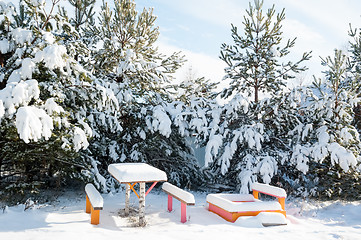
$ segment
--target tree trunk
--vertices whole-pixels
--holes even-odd
[[[254,99],[255,103],[257,103],[259,99],[258,92],[259,91],[258,86],[255,86],[254,89],[255,93],[253,94],[255,94],[255,98]]]

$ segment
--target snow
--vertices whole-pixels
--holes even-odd
[[[82,149],[86,149],[89,145],[86,134],[81,128],[77,127],[75,127],[74,130],[73,140],[74,148],[75,151],[78,151]]]
[[[152,126],[155,131],[159,131],[160,133],[168,138],[170,136],[171,132],[171,125],[172,123],[162,106],[156,106],[153,110],[153,118]]]
[[[21,74],[19,70],[14,70],[11,74],[8,79],[8,83],[17,83],[21,81]]]
[[[217,134],[211,136],[206,146],[205,155],[205,167],[207,167],[213,160],[212,156],[213,156],[217,155],[218,151],[222,144],[223,140],[222,136]]]
[[[2,100],[0,100],[0,122],[1,124],[1,119],[5,114],[5,108],[4,108]]]
[[[262,193],[270,195],[275,197],[286,198],[287,196],[286,192],[284,189],[266,184],[258,183],[256,183],[256,182],[252,184],[252,189]]]
[[[22,62],[21,72],[20,72],[22,80],[30,79],[32,78],[32,74],[33,70],[35,67],[35,63],[29,58],[24,58]]]
[[[54,113],[58,113],[58,114],[65,111],[64,110],[61,106],[59,106],[54,100],[54,98],[50,98],[48,99],[47,99],[45,104],[44,107],[48,114],[51,115]]]
[[[6,39],[2,39],[4,40],[0,40],[0,52],[1,54],[5,54],[9,52],[10,50],[10,44],[8,40]]]
[[[63,57],[66,53],[67,52],[65,46],[61,45],[51,45],[46,47],[41,51],[37,52],[34,59],[37,62],[44,62],[46,67],[47,67],[52,70],[56,68],[60,68],[61,69],[66,66],[66,62],[63,58]]]
[[[18,83],[7,83],[6,87],[4,89],[0,90],[0,100],[2,101],[5,108],[8,114],[11,115],[15,113],[16,111],[16,107],[19,107],[21,105],[25,105],[29,103],[32,99],[36,99],[39,98],[40,91],[38,86],[38,82],[35,80],[29,80],[25,81],[21,81]]]
[[[167,182],[166,182],[162,184],[162,189],[171,194],[182,200],[188,204],[195,204],[195,200],[193,194],[190,193],[175,186]]]
[[[207,197],[207,202],[211,203],[229,212],[243,212],[252,211],[275,210],[282,210],[281,206],[278,202],[274,201],[266,201],[264,202],[253,198],[253,196],[249,194],[208,194]]]
[[[116,164],[111,164],[108,166],[108,170],[120,183],[139,182],[146,182],[163,181],[167,181],[167,176],[165,172],[161,170],[147,164],[143,163],[120,163]]]
[[[93,184],[88,183],[85,187],[85,191],[90,201],[93,208],[103,208],[103,197],[101,195],[94,186]]]
[[[17,29],[12,30],[11,34],[13,38],[17,44],[21,44],[22,45],[27,42],[31,42],[33,35],[31,30],[28,30],[20,28],[15,28]]]
[[[340,167],[346,172],[348,171],[350,166],[354,168],[357,164],[357,160],[355,156],[350,152],[343,147],[338,144],[339,143],[334,142],[330,144],[328,148],[331,153],[331,161],[332,165],[339,164]]]
[[[28,106],[24,107],[20,107],[16,114],[16,123],[17,131],[20,137],[25,143],[29,143],[31,139],[36,142],[43,137],[47,140],[51,137],[52,132],[53,128],[53,122],[51,117],[47,115],[45,111],[42,109],[37,108],[33,106]]]
[[[68,192],[52,204],[35,204],[24,212],[25,204],[6,208],[4,212],[0,209],[0,239],[43,240],[50,239],[54,240],[73,239],[78,238],[91,240],[108,239],[152,239],[163,240],[224,239],[232,239],[236,236],[247,236],[255,240],[269,240],[273,239],[286,240],[324,239],[331,240],[341,239],[350,240],[359,239],[361,234],[361,219],[359,215],[361,208],[361,202],[342,202],[338,201],[328,202],[321,202],[298,200],[293,200],[286,205],[287,215],[287,226],[263,227],[260,217],[241,217],[234,223],[227,222],[216,214],[208,211],[204,193],[194,193],[196,205],[187,209],[188,221],[183,224],[179,221],[181,212],[181,208],[174,208],[172,213],[167,213],[167,195],[161,191],[152,190],[146,197],[146,216],[147,226],[139,228],[132,225],[137,219],[134,215],[122,218],[119,214],[124,208],[125,191],[113,194],[103,194],[104,202],[104,207],[100,215],[100,225],[90,225],[90,215],[85,213],[85,195],[74,192]],[[138,209],[138,198],[131,193],[130,204],[131,208]]]
[[[257,218],[261,221],[263,226],[281,225],[283,225],[287,224],[287,222],[286,218],[283,214],[279,213],[271,212],[263,212],[259,214],[258,213]]]

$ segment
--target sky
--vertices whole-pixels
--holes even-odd
[[[231,24],[237,26],[241,34],[243,29],[243,19],[250,2],[253,4],[254,0],[135,0],[139,12],[144,8],[154,8],[154,14],[158,17],[155,24],[159,27],[160,35],[157,43],[161,52],[169,55],[174,52],[182,51],[188,61],[175,75],[179,81],[185,79],[190,67],[195,77],[205,77],[215,82],[220,82],[225,74],[224,70],[225,64],[219,57],[222,43],[233,44],[231,33]],[[349,24],[354,28],[361,28],[361,0],[264,0],[264,11],[274,4],[277,12],[285,8],[286,17],[282,25],[283,36],[285,40],[297,37],[296,44],[291,51],[290,58],[294,61],[299,60],[304,52],[312,51],[312,58],[305,65],[310,69],[297,77],[289,86],[293,86],[310,83],[315,75],[318,78],[323,76],[322,71],[326,70],[321,65],[321,57],[332,56],[335,48],[345,50],[347,49],[348,43],[352,39],[348,36]],[[96,8],[99,9],[102,1],[96,0]],[[113,0],[105,0],[112,5]],[[67,0],[60,0],[64,4]]]
[[[178,79],[184,79],[190,66],[198,77],[204,76],[213,81],[221,81],[224,75],[224,62],[219,59],[221,43],[233,44],[231,33],[231,24],[236,25],[241,33],[243,29],[243,17],[250,1],[243,0],[135,0],[138,9],[153,7],[157,19],[156,23],[160,28],[159,46],[161,51],[168,54],[175,51],[182,51],[188,60],[184,67],[177,74]],[[312,51],[312,59],[305,64],[310,69],[301,75],[294,81],[295,85],[312,81],[313,76],[322,77],[321,71],[325,70],[321,65],[320,57],[332,56],[335,48],[346,50],[348,43],[351,39],[348,35],[350,22],[353,28],[361,28],[361,1],[357,0],[264,0],[264,7],[265,11],[274,4],[278,13],[285,7],[286,18],[283,22],[283,35],[285,39],[297,38],[295,47],[291,51],[291,58],[299,60],[304,52]]]

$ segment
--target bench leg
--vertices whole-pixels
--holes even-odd
[[[86,196],[86,213],[91,213],[91,204],[87,195]]]
[[[278,198],[278,202],[279,202],[283,210],[285,210],[285,198]]]
[[[168,211],[171,212],[172,211],[173,201],[173,197],[170,195],[168,195]]]
[[[255,199],[259,199],[259,192],[255,190],[253,190],[253,195]]]
[[[184,223],[187,221],[186,212],[186,207],[187,205],[185,203],[181,202],[181,222]]]
[[[91,224],[96,225],[100,224],[99,223],[99,220],[100,210],[94,210],[92,207],[91,210]]]

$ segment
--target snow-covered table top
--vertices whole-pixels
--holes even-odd
[[[143,182],[154,182],[167,181],[167,176],[165,172],[161,170],[149,165],[145,163],[118,163],[116,164],[111,164],[108,166],[108,170],[114,178],[116,178],[120,183]]]

